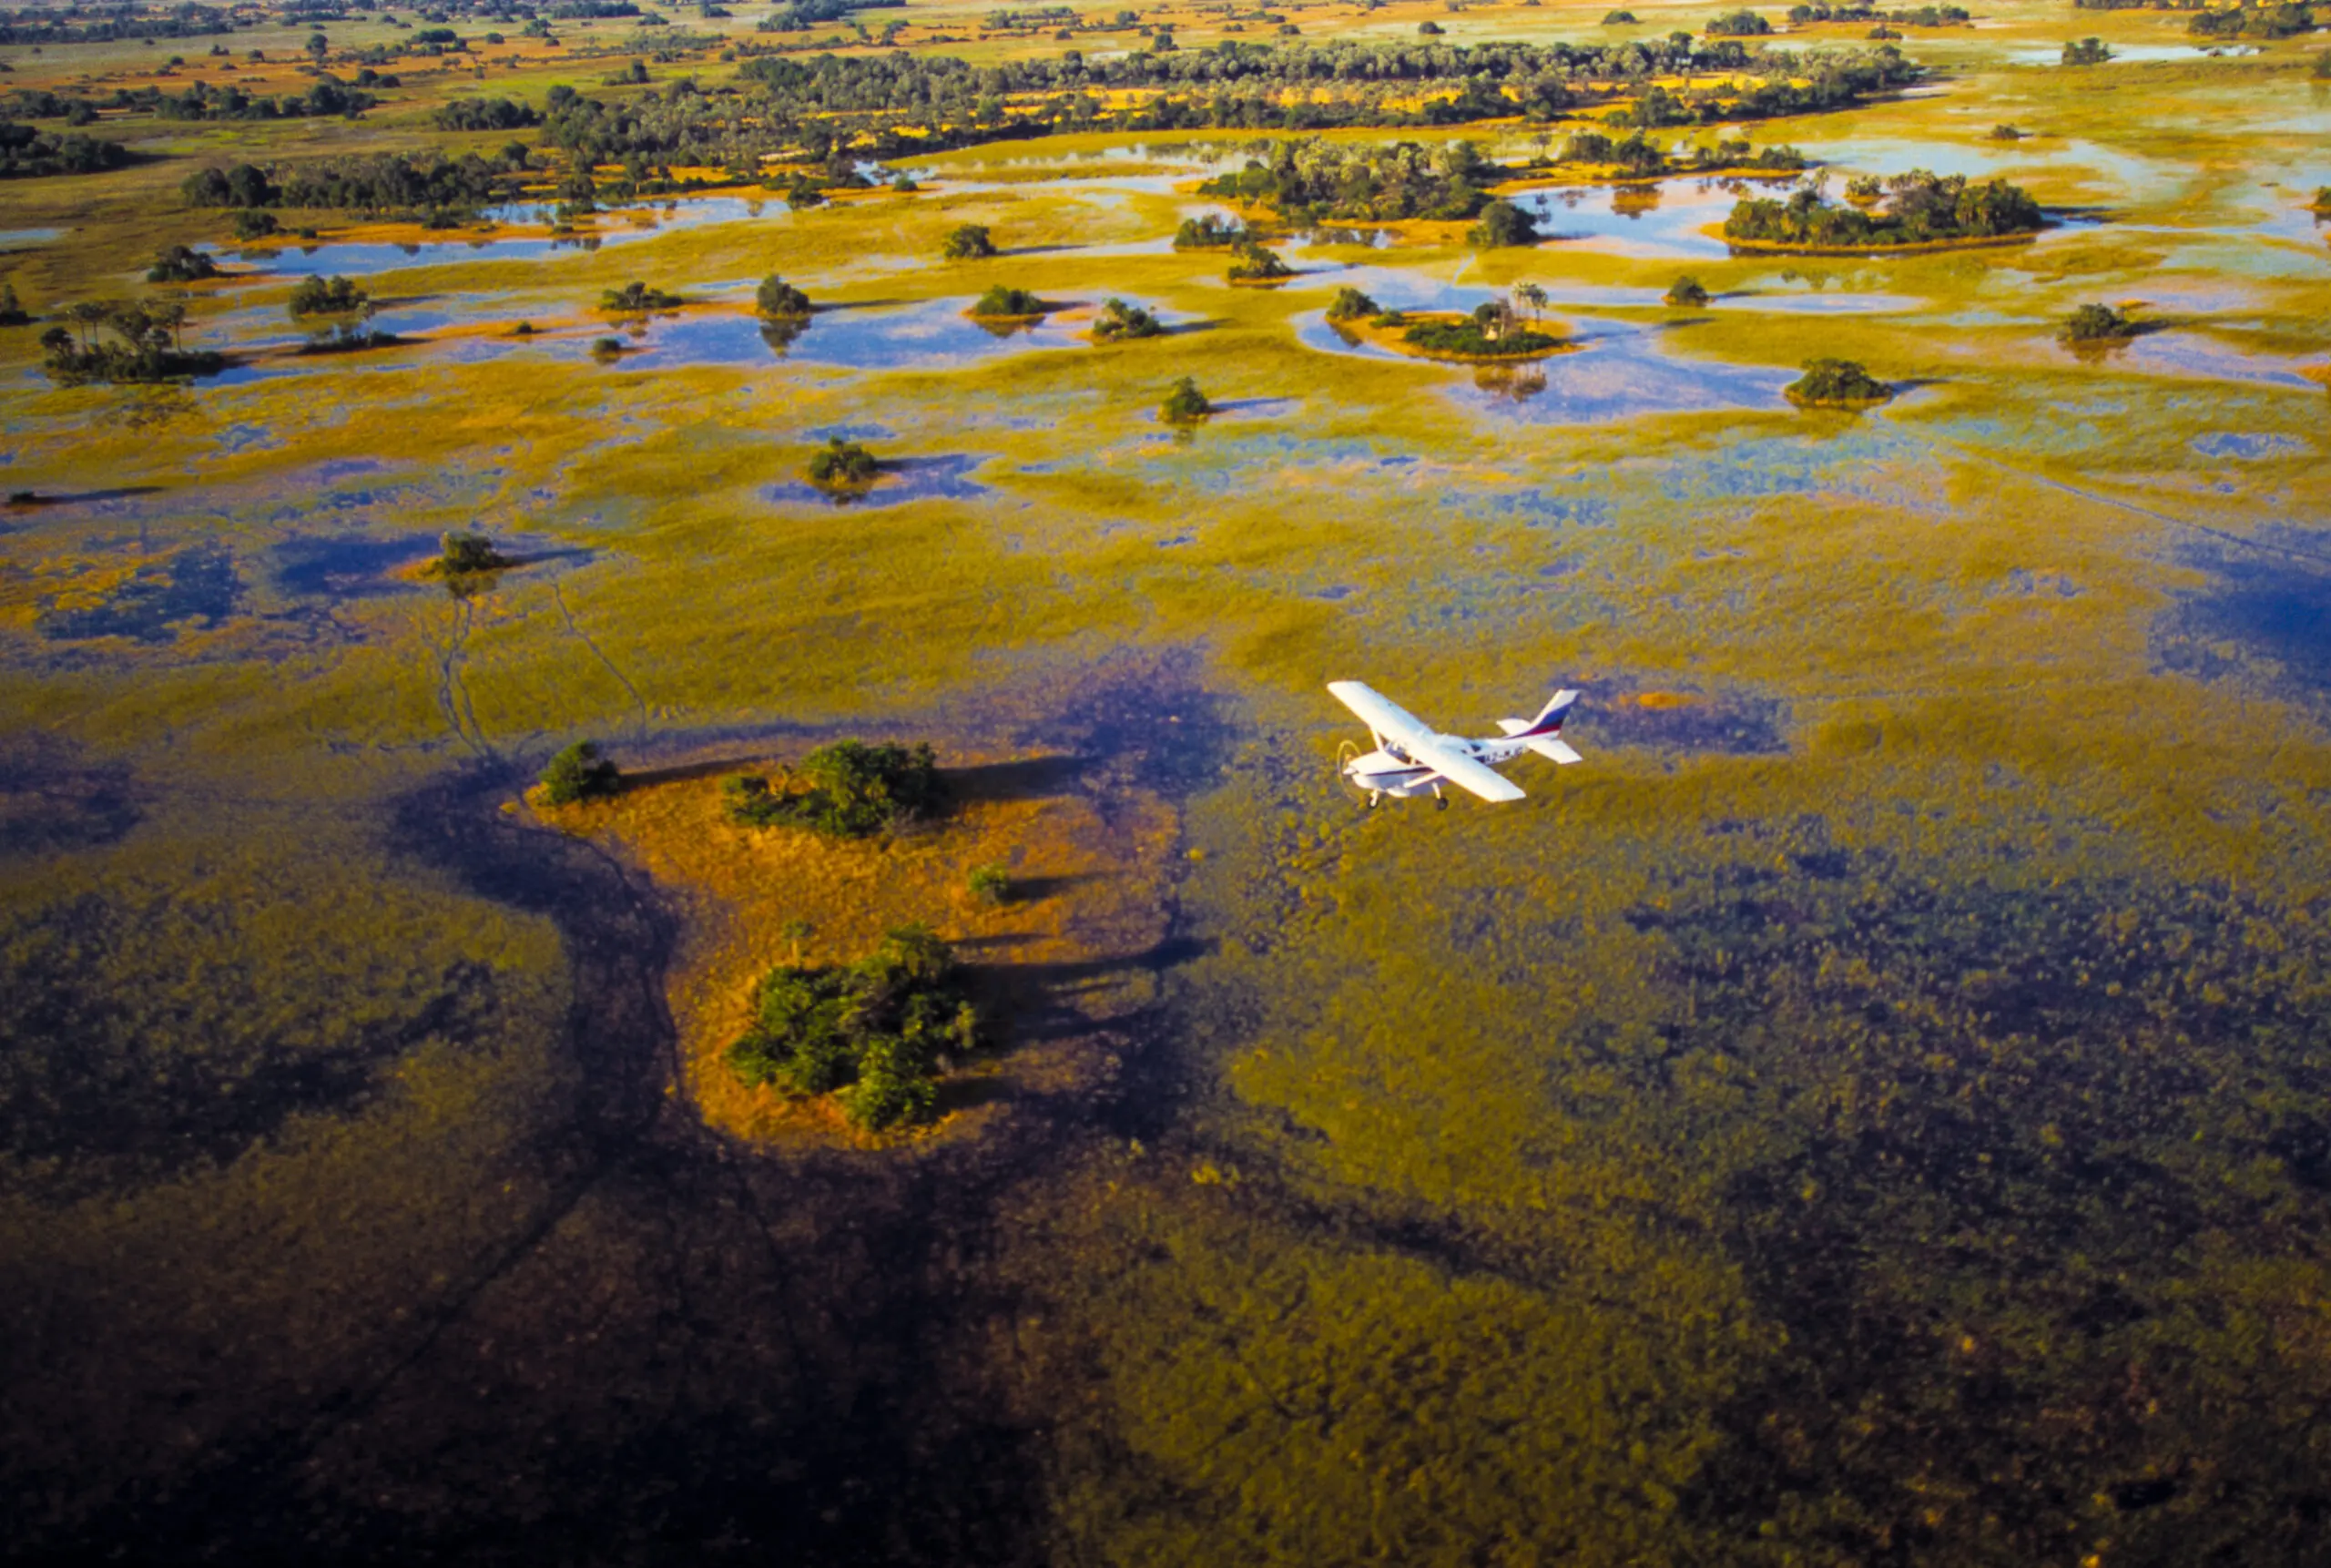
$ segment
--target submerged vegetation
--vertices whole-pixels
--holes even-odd
[[[2025,236],[2038,231],[2045,220],[2039,206],[2023,189],[1999,179],[1974,184],[1962,176],[1937,176],[1923,169],[1883,180],[1883,211],[1828,204],[1813,187],[1801,187],[1785,201],[1744,197],[1723,225],[1725,239],[1744,245],[1825,249],[1879,249]]]
[[[1786,396],[1801,406],[1858,408],[1885,402],[1893,395],[1890,387],[1870,376],[1860,363],[1841,359],[1823,358],[1806,361],[1802,376],[1783,389]]]
[[[935,1106],[940,1075],[979,1047],[980,1023],[949,946],[925,927],[894,930],[877,952],[851,965],[825,968],[785,966],[771,970],[754,989],[750,1025],[727,1054],[730,1070],[747,1085],[772,1085],[802,1097],[831,1095],[852,1124],[873,1131],[928,1119]]]
[[[930,745],[870,744],[849,738],[815,749],[775,785],[764,775],[738,775],[723,781],[727,816],[739,825],[754,827],[794,826],[837,839],[865,839],[907,828],[943,807],[950,792]]]

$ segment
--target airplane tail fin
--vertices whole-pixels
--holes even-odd
[[[1552,737],[1559,734],[1569,710],[1580,696],[1577,690],[1564,689],[1556,692],[1534,719],[1525,721],[1513,718],[1500,719],[1499,728],[1506,736],[1513,738]]]
[[[1558,738],[1569,710],[1581,694],[1576,690],[1565,689],[1557,691],[1534,719],[1504,718],[1498,721],[1501,731],[1509,738],[1525,740],[1529,749],[1563,766],[1583,760],[1581,754]]]

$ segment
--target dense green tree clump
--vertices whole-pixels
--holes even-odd
[[[595,741],[578,740],[557,753],[545,767],[540,778],[543,800],[548,805],[561,806],[616,794],[620,787],[620,771],[613,762],[602,757]]]
[[[1382,313],[1377,301],[1359,289],[1348,286],[1339,289],[1327,309],[1326,320],[1337,322],[1373,318]]]
[[[501,97],[489,99],[460,99],[439,107],[432,117],[439,128],[451,131],[511,130],[540,125],[542,114],[533,107]]]
[[[117,141],[100,140],[76,133],[48,133],[33,127],[0,118],[0,178],[28,178],[99,173],[127,166],[133,158],[127,147]]]
[[[1226,275],[1229,281],[1262,282],[1278,280],[1295,276],[1295,272],[1278,254],[1250,239],[1240,242],[1233,250],[1233,258]]]
[[[303,356],[323,355],[355,352],[402,345],[406,341],[387,331],[369,326],[361,321],[341,321],[325,325],[314,331],[297,351]]]
[[[756,827],[797,826],[835,838],[861,839],[896,830],[944,806],[949,792],[930,745],[867,744],[850,738],[813,750],[774,788],[765,776],[745,775],[724,779],[723,791],[728,816],[738,824]]]
[[[441,535],[441,555],[433,565],[435,574],[449,577],[461,577],[505,569],[515,564],[511,559],[502,555],[486,536],[482,534],[449,531]]]
[[[1710,37],[1769,36],[1773,30],[1770,24],[1759,14],[1750,9],[1743,8],[1731,12],[1718,15],[1706,22],[1704,31]]]
[[[1407,327],[1402,341],[1429,353],[1465,359],[1520,358],[1550,353],[1562,346],[1561,339],[1521,326],[1511,306],[1503,301],[1492,301],[1478,306],[1471,315],[1455,321],[1424,321]]]
[[[603,312],[614,314],[638,314],[649,311],[676,310],[687,303],[683,298],[635,280],[619,289],[603,291],[600,309]]]
[[[784,966],[771,970],[755,988],[751,1024],[728,1053],[728,1068],[748,1086],[771,1085],[801,1095],[832,1095],[852,1124],[875,1130],[924,1120],[935,1107],[937,1079],[951,1066],[978,1048],[980,1022],[949,945],[923,927],[894,930],[877,952],[854,964],[827,968]]]
[[[2137,322],[2122,311],[2103,304],[2087,303],[2077,308],[2071,313],[2061,334],[2066,341],[2075,343],[2100,343],[2124,341],[2138,335],[2141,330]]]
[[[1638,25],[1638,19],[1633,12],[1625,10],[1613,10],[1605,14],[1602,20],[1603,25]]]
[[[106,106],[131,114],[151,114],[164,119],[184,121],[261,121],[310,118],[357,118],[380,101],[365,87],[395,85],[395,78],[382,78],[367,70],[354,86],[330,75],[320,76],[304,93],[276,97],[248,93],[231,85],[216,86],[197,80],[182,94],[171,94],[154,87],[118,90]]]
[[[1328,219],[1463,219],[1474,217],[1491,200],[1483,188],[1510,172],[1486,160],[1470,142],[1458,140],[1430,148],[1406,141],[1378,147],[1347,146],[1311,137],[1276,143],[1267,160],[1251,158],[1241,171],[1211,179],[1199,186],[1200,194],[1270,207],[1289,222],[1301,224]]]
[[[1529,213],[1512,202],[1501,199],[1491,202],[1482,211],[1480,222],[1468,231],[1468,243],[1475,249],[1491,249],[1532,246],[1537,244],[1542,237]]]
[[[1664,296],[1664,302],[1670,307],[1682,308],[1704,308],[1710,300],[1709,291],[1695,277],[1687,274],[1679,277]]]
[[[1923,169],[1884,180],[1885,201],[1883,212],[1829,205],[1816,189],[1802,186],[1786,200],[1743,198],[1727,219],[1723,231],[1727,239],[1823,249],[1861,249],[2005,237],[2038,231],[2045,220],[2040,206],[2025,191],[2000,179],[1971,184],[1964,176],[1939,177]]]
[[[758,285],[756,295],[757,312],[764,318],[784,320],[805,318],[812,312],[811,301],[804,291],[788,283],[779,275],[771,274]]]
[[[1791,24],[1800,25],[1811,23],[1886,22],[1894,25],[1932,27],[1970,25],[1971,14],[1956,5],[1933,5],[1883,12],[1872,5],[1858,3],[1831,5],[1823,0],[1794,5],[1786,14]]]
[[[493,163],[473,154],[451,160],[437,155],[374,154],[353,155],[267,169],[247,163],[226,168],[209,168],[188,178],[180,188],[189,204],[199,207],[321,209],[390,213],[437,211],[468,213],[521,195],[525,149],[515,148]]]
[[[808,466],[808,476],[814,484],[835,487],[859,486],[870,484],[880,473],[880,463],[868,448],[836,435],[828,439],[827,444],[814,452]]]
[[[1581,132],[1567,138],[1557,162],[1618,169],[1625,178],[1644,178],[1745,168],[1786,173],[1805,169],[1808,160],[1797,148],[1774,144],[1753,155],[1750,142],[1744,138],[1720,138],[1713,144],[1678,145],[1671,154],[1638,128],[1618,140],[1600,132]],[[1648,97],[1638,106],[1656,112],[1657,99]]]
[[[227,366],[224,356],[212,351],[185,351],[180,337],[186,317],[185,307],[177,303],[82,303],[67,307],[61,318],[71,326],[54,326],[41,335],[46,372],[59,384],[154,382],[217,373]]]
[[[1168,423],[1195,423],[1211,415],[1216,408],[1198,388],[1193,378],[1186,376],[1176,382],[1161,406],[1160,416]]]
[[[990,231],[984,225],[964,224],[951,232],[942,243],[942,253],[943,259],[952,261],[990,259],[997,254]]]
[[[2113,57],[2112,51],[2098,37],[2091,36],[2082,40],[2064,43],[2061,54],[2061,64],[2070,66],[2082,66],[2103,64]]]
[[[1860,364],[1850,361],[1825,358],[1806,361],[1804,374],[1783,390],[1786,396],[1802,406],[1861,406],[1885,401],[1892,397],[1891,388],[1871,377]]]
[[[182,283],[213,279],[220,275],[215,261],[208,253],[195,250],[182,244],[173,244],[161,250],[147,273],[147,281],[160,283]]]
[[[347,313],[367,309],[370,300],[363,290],[347,278],[310,276],[295,287],[289,300],[289,311],[294,316]]]
[[[1176,249],[1218,249],[1235,246],[1252,239],[1249,231],[1236,220],[1225,219],[1210,213],[1182,220],[1176,233],[1173,244]]]
[[[974,301],[966,313],[975,318],[1013,320],[1040,316],[1047,313],[1049,307],[1040,297],[1023,289],[999,284],[991,286]]]
[[[1097,341],[1113,341],[1149,338],[1163,334],[1164,327],[1150,311],[1115,298],[1107,300],[1092,330],[1092,335]]]
[[[24,308],[13,283],[0,284],[0,327],[13,327],[29,324],[34,318]]]
[[[2211,8],[2195,11],[2188,22],[2188,33],[2204,37],[2277,40],[2307,33],[2331,21],[2331,5],[2312,5],[2288,3],[2259,4],[2255,0],[2246,0],[2224,9]]]

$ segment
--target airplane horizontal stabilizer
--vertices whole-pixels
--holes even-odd
[[[1529,749],[1561,765],[1579,763],[1583,760],[1583,756],[1567,743],[1558,738],[1543,738],[1531,740],[1528,744]]]

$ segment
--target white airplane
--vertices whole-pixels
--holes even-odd
[[[1369,727],[1376,749],[1342,759],[1341,775],[1365,792],[1370,809],[1385,795],[1406,799],[1429,789],[1443,809],[1448,804],[1440,785],[1452,782],[1491,803],[1524,799],[1524,791],[1492,769],[1529,750],[1563,766],[1583,760],[1580,754],[1559,738],[1566,714],[1580,694],[1574,690],[1559,690],[1533,720],[1499,719],[1501,738],[1468,738],[1437,732],[1361,681],[1339,681],[1328,684],[1328,690]]]

